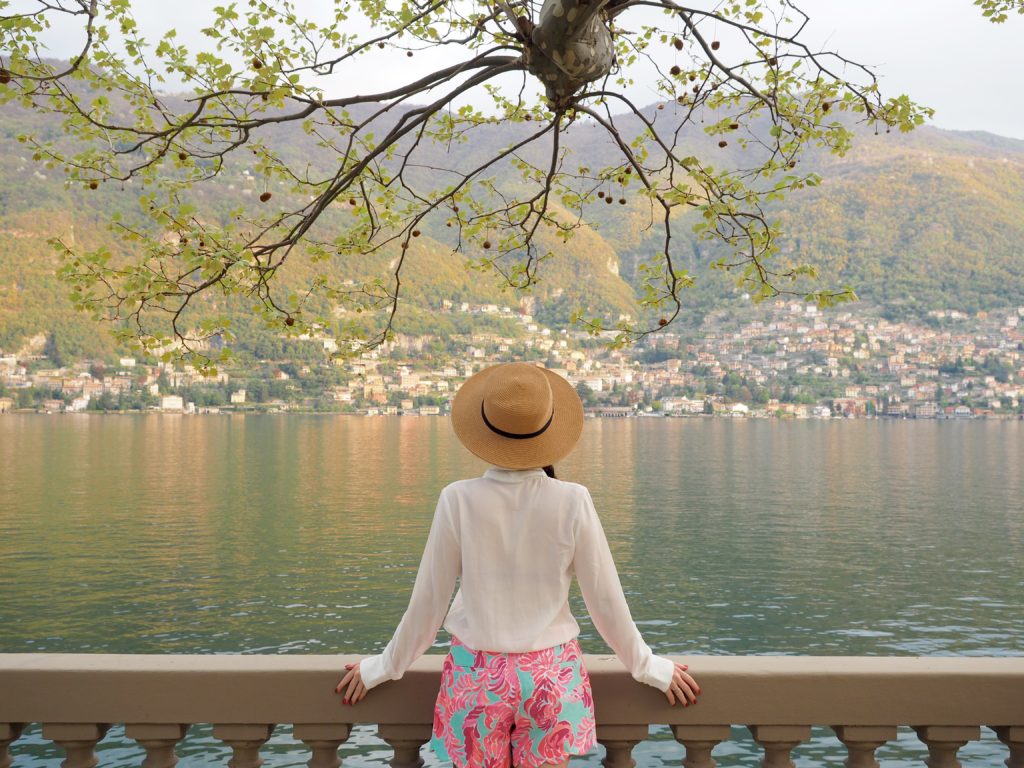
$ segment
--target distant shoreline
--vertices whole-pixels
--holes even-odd
[[[674,420],[706,420],[713,419],[733,422],[756,421],[824,421],[829,422],[842,421],[923,422],[935,421],[940,422],[1024,422],[1024,414],[997,414],[989,415],[916,417],[908,416],[841,416],[825,417],[815,416],[799,417],[791,415],[737,416],[728,413],[706,414],[633,413],[629,414],[607,414],[585,411],[587,419],[626,420],[665,419]],[[148,411],[127,410],[44,411],[36,409],[15,409],[0,413],[0,419],[7,415],[60,416],[162,416],[175,417],[216,416],[287,416],[291,415],[331,417],[378,418],[447,418],[447,413],[434,414],[400,413],[394,414],[338,412],[292,409],[256,409],[185,412],[152,410]]]

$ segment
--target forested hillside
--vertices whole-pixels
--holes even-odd
[[[974,310],[1024,304],[1024,143],[979,132],[961,133],[924,128],[907,135],[861,135],[846,158],[819,153],[803,161],[823,175],[822,185],[793,194],[770,212],[781,219],[786,234],[779,262],[807,262],[820,266],[822,286],[850,285],[860,297],[896,316],[919,316],[934,308]],[[54,273],[59,262],[45,240],[55,236],[83,247],[106,243],[118,254],[129,247],[106,227],[114,211],[128,222],[140,220],[136,188],[107,183],[94,190],[65,188],[61,171],[36,163],[16,137],[27,130],[57,132],[56,124],[29,123],[23,112],[0,112],[0,349],[15,351],[33,341],[56,360],[115,354],[114,343],[90,317],[74,311]],[[635,312],[636,265],[660,248],[657,221],[640,197],[611,191],[615,204],[598,203],[589,213],[595,227],[585,227],[565,243],[548,236],[538,241],[558,256],[543,263],[538,283],[531,292],[535,314],[546,323],[564,326],[577,308],[611,317]],[[516,306],[521,297],[501,287],[496,275],[465,269],[466,253],[452,253],[452,233],[437,219],[425,222],[424,234],[411,249],[403,271],[403,302],[395,329],[409,334],[459,330],[454,319],[436,312],[443,300]],[[675,236],[687,243],[684,266],[696,277],[681,322],[695,325],[709,309],[740,298],[732,276],[707,269],[707,264],[725,254],[723,248],[697,242],[685,216],[675,224]],[[398,247],[356,260],[333,259],[319,265],[293,258],[280,277],[283,288],[300,291],[322,270],[355,283],[386,275],[398,254]],[[204,217],[223,218],[235,206],[257,206],[265,183],[237,162],[218,180],[193,191]],[[492,126],[457,148],[460,163],[472,163],[514,140],[524,126]],[[610,150],[587,125],[575,125],[564,139],[577,161],[599,165]],[[317,154],[299,128],[277,127],[264,138],[287,153],[307,153],[312,167],[329,168],[330,157]],[[241,347],[255,355],[273,341],[241,304],[232,307]],[[721,151],[722,164],[741,163],[744,151],[733,144],[723,151],[700,132],[682,138],[705,158]],[[618,121],[624,136],[639,130],[637,119],[623,116]],[[322,227],[341,223],[344,209],[330,213]],[[657,112],[658,119],[673,119],[671,108]]]

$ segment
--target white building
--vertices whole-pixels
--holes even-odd
[[[87,409],[90,399],[90,395],[83,395],[83,396],[73,399],[66,409],[69,412],[79,412],[84,411]]]
[[[160,404],[160,409],[163,411],[180,412],[184,411],[184,405],[183,398],[179,395],[166,395],[161,397]]]
[[[231,404],[244,404],[246,401],[246,389],[239,389],[238,391],[232,392],[230,396],[230,400]]]

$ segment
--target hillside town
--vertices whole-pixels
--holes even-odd
[[[502,361],[533,360],[557,371],[577,387],[590,415],[612,417],[647,415],[761,418],[1023,418],[1024,407],[1024,307],[971,315],[953,310],[933,311],[923,323],[887,321],[861,308],[825,311],[799,301],[779,301],[711,314],[691,333],[665,331],[649,335],[636,345],[613,349],[606,338],[544,327],[522,308],[446,303],[439,311],[501,316],[514,320],[515,336],[484,332],[449,338],[397,335],[392,341],[356,357],[338,355],[333,339],[309,339],[323,359],[266,361],[206,378],[191,367],[121,358],[116,366],[94,362],[54,369],[43,356],[0,352],[0,412],[23,410],[49,413],[136,410],[182,413],[317,411],[375,415],[438,415],[446,413],[460,382],[482,367]]]

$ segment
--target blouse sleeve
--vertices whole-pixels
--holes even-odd
[[[371,689],[384,681],[400,679],[411,664],[431,646],[445,617],[456,581],[461,572],[461,550],[453,524],[446,492],[441,492],[408,606],[391,640],[381,654],[364,658],[360,664],[360,672],[365,687]]]
[[[671,659],[655,655],[643,639],[631,616],[602,525],[588,491],[583,489],[580,513],[576,523],[576,538],[573,565],[587,608],[597,630],[637,681],[653,686],[664,692],[669,688],[675,669]]]

